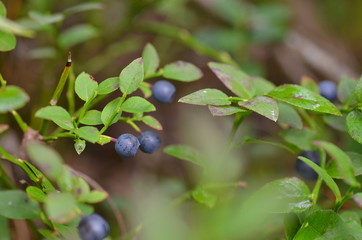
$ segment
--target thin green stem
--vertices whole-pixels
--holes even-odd
[[[0,177],[3,181],[3,182],[8,189],[15,189],[15,185],[13,183],[11,179],[6,172],[1,163],[0,165]]]
[[[5,87],[7,82],[6,82],[1,74],[0,75],[0,87]]]
[[[341,200],[336,203],[334,210],[336,212],[338,212],[343,205],[347,200],[351,199],[353,194],[356,189],[355,187],[349,187],[349,188]]]
[[[24,133],[28,130],[28,126],[21,117],[15,110],[12,110],[11,113],[15,119],[21,129]]]
[[[131,120],[129,120],[125,122],[130,125],[136,132],[141,133],[141,132],[140,128]]]
[[[69,73],[68,82],[67,92],[66,95],[68,103],[68,112],[71,114],[69,115],[73,115],[73,114],[75,110],[75,100],[74,93],[75,75],[73,69],[74,68],[71,68]]]
[[[71,54],[69,51],[68,59],[65,67],[61,75],[60,79],[52,97],[50,101],[51,106],[52,105],[56,105],[59,98],[62,92],[68,77],[70,71],[71,65]]]
[[[323,179],[319,176],[314,188],[311,196],[313,203],[317,203],[321,186],[323,182]],[[320,149],[320,164],[321,168],[325,169],[326,159],[326,154],[324,150]]]
[[[307,123],[312,129],[317,130],[317,126],[316,122],[312,119],[304,109],[298,108],[297,109],[299,113],[304,119]]]
[[[68,132],[64,132],[66,133],[60,133],[44,137],[43,140],[44,141],[50,141],[57,140],[59,138],[71,138],[75,139],[76,137],[77,136],[73,134]]]
[[[96,95],[95,95],[86,102],[85,103],[81,109],[77,122],[77,126],[78,125],[80,121],[84,116],[86,112],[90,107],[92,103],[93,99],[95,99]]]

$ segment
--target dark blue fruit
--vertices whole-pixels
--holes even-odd
[[[337,99],[337,87],[335,83],[331,81],[327,80],[324,80],[318,84],[320,95],[333,102],[334,101]]]
[[[163,80],[160,80],[155,83],[152,88],[152,94],[154,98],[158,101],[162,103],[168,103],[172,101],[174,97],[176,90],[175,86],[171,83],[167,81]]]
[[[102,240],[108,236],[110,228],[108,223],[107,222],[103,217],[99,215],[94,213],[94,214],[89,215],[82,217],[82,218],[78,225],[78,231],[79,235],[82,240]]]
[[[296,170],[301,177],[307,180],[315,180],[318,178],[318,174],[310,167],[305,163],[299,159],[297,159],[296,164]],[[315,164],[320,165],[320,155],[318,151],[304,151],[298,155],[309,159],[315,163]]]
[[[142,132],[140,136],[138,136],[138,139],[140,143],[140,147],[139,147],[143,152],[148,153],[152,153],[156,151],[160,146],[161,142],[160,138],[158,134],[152,131],[144,131],[146,132]]]
[[[134,135],[126,133],[119,136],[116,142],[115,147],[116,152],[121,156],[126,158],[135,156],[140,145],[139,140]]]

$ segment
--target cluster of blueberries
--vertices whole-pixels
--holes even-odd
[[[333,82],[328,80],[324,80],[319,83],[318,86],[320,94],[320,95],[324,97],[330,101],[333,102],[337,100],[337,85]],[[299,175],[303,178],[307,180],[315,180],[318,178],[318,174],[310,167],[302,161],[298,159],[297,158],[296,165],[296,170]],[[303,151],[298,155],[309,159],[318,165],[320,165],[320,155],[318,151]]]
[[[137,153],[138,149],[146,153],[152,153],[156,151],[160,146],[161,142],[160,138],[158,134],[152,131],[144,131],[137,137],[129,133],[126,133],[119,136],[116,142],[115,147],[116,152],[121,156],[126,158],[133,157]],[[164,80],[160,80],[155,83],[152,88],[152,96],[158,101],[162,103],[170,103],[173,99],[176,92],[176,89],[174,85],[168,81]]]

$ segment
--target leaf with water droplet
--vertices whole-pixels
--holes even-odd
[[[197,105],[217,105],[215,106],[224,105],[230,105],[231,103],[229,100],[228,96],[220,90],[207,88],[195,92],[183,97],[179,100],[179,102]]]
[[[266,95],[280,101],[282,101],[295,106],[306,109],[318,112],[327,113],[339,116],[343,116],[342,115],[335,105],[334,105],[329,101],[323,97],[305,88],[298,85],[290,84],[286,84],[277,87]]]
[[[279,111],[277,103],[274,99],[264,96],[259,96],[255,97],[249,101],[243,102],[239,102],[239,105],[243,107],[253,111],[263,116],[264,116],[273,121],[277,121]]]

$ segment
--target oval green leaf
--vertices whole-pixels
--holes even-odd
[[[247,74],[236,68],[232,66],[220,63],[212,62],[208,63],[209,67],[222,83],[231,91],[238,96],[246,99],[250,99],[254,94],[254,85],[250,78]]]
[[[13,34],[8,32],[0,31],[0,51],[4,52],[13,50],[15,48],[16,44],[16,38]]]
[[[143,62],[142,58],[137,58],[124,68],[119,75],[120,87],[121,92],[125,94],[130,94],[137,90],[139,87],[144,78],[144,75]]]
[[[71,193],[63,192],[53,192],[49,193],[45,203],[45,210],[49,219],[55,222],[56,223],[62,223],[60,224],[66,223],[70,221],[75,217],[78,215],[76,209],[76,200],[72,194]]]
[[[362,112],[358,110],[354,110],[348,114],[346,120],[346,124],[348,131],[349,135],[356,141],[361,144],[362,144]]]
[[[307,89],[297,85],[291,84],[284,84],[286,85],[279,86],[267,94],[269,96],[273,98],[287,103],[298,107],[314,111],[325,113],[334,114],[332,115],[342,116],[339,110],[331,102],[317,94]]]
[[[157,119],[153,117],[148,115],[149,116],[146,116],[142,117],[142,122],[147,125],[157,130],[161,130],[163,129],[161,124]]]
[[[190,63],[182,61],[176,61],[178,62],[171,63],[164,66],[163,71],[163,77],[170,79],[171,79],[184,82],[190,82],[195,81],[201,78],[203,75],[200,69],[194,65]]]
[[[276,100],[273,99],[265,96],[257,96],[255,97],[249,101],[243,102],[239,102],[239,105],[245,108],[255,112],[273,121],[277,121],[279,112],[278,104],[277,104]]]
[[[210,208],[213,208],[215,205],[217,198],[216,196],[212,194],[201,188],[195,189],[197,190],[192,191],[192,196],[194,200],[200,203],[205,205]]]
[[[38,203],[28,198],[27,194],[23,191],[19,190],[7,190],[3,191],[0,191],[0,215],[10,219],[30,219],[39,218],[41,211],[40,207],[39,207]]]
[[[109,125],[117,121],[118,121],[119,113],[117,116],[113,117],[115,112],[120,108],[121,100],[120,96],[107,104],[102,111],[101,116],[102,123],[105,125]]]
[[[225,106],[214,106],[210,105],[208,106],[209,110],[213,116],[225,116],[232,115],[239,112],[249,112],[249,111],[243,108],[236,106],[227,105]]]
[[[172,156],[186,161],[191,162],[197,165],[202,166],[204,165],[202,157],[200,153],[195,149],[191,147],[183,145],[169,145],[163,149],[164,153],[165,153]]]
[[[302,129],[303,127],[303,123],[301,118],[296,110],[291,106],[287,104],[282,103],[278,103],[279,111],[278,123],[282,125],[286,125],[291,127],[293,128]],[[330,116],[332,115],[327,115]]]
[[[27,196],[28,194],[29,198],[34,200],[38,202],[44,202],[46,198],[46,196],[44,192],[40,189],[38,187],[30,186],[26,188]]]
[[[20,88],[16,86],[8,86],[4,87],[0,87],[0,113],[4,113],[9,111],[18,109],[24,106],[29,100],[29,96]]]
[[[216,89],[211,89],[207,88],[195,92],[183,97],[177,101],[179,102],[197,105],[214,105],[218,106],[223,105],[230,105],[231,103],[227,95],[221,91]]]
[[[159,57],[155,48],[152,44],[148,43],[147,43],[142,53],[143,64],[144,66],[144,71],[145,77],[146,77],[155,73],[156,72],[160,62]]]
[[[53,121],[56,124],[62,128],[67,130],[71,130],[74,129],[71,116],[70,115],[64,108],[57,106],[48,106],[38,110],[35,114],[35,116],[41,118]]]
[[[145,99],[141,97],[136,96],[128,98],[122,105],[120,110],[131,113],[139,113],[155,111],[156,110],[155,106]]]
[[[83,139],[92,143],[95,143],[99,138],[100,133],[99,132],[97,128],[89,126],[85,126],[74,130],[74,133],[78,135],[78,137],[82,138]]]
[[[119,77],[113,77],[106,79],[102,81],[99,85],[97,89],[97,93],[100,95],[103,95],[108,94],[113,92],[119,88]]]
[[[75,83],[75,91],[79,98],[86,102],[93,98],[96,93],[96,91],[98,87],[98,83],[94,80],[92,76],[84,72],[83,72],[76,78]]]
[[[88,125],[98,125],[102,124],[101,116],[101,112],[97,110],[88,110],[85,115],[80,119],[80,123]]]

